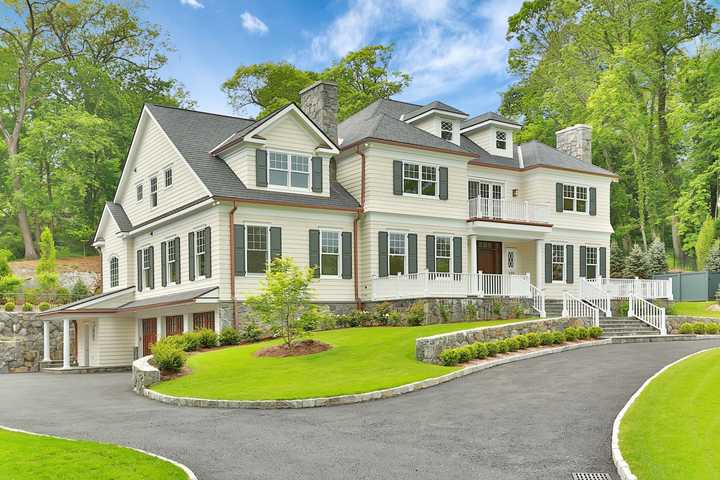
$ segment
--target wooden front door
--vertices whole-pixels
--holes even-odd
[[[171,316],[165,316],[165,336],[179,335],[183,333],[183,327],[184,319],[183,315],[175,315]]]
[[[490,274],[498,274],[502,273],[502,242],[478,241],[477,244],[477,271]]]
[[[146,318],[142,320],[143,342],[143,356],[151,355],[151,347],[156,343],[157,339],[157,318]]]

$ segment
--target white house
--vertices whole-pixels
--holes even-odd
[[[337,85],[320,81],[301,91],[301,105],[290,104],[257,121],[156,105],[144,106],[113,202],[106,204],[94,243],[103,256],[103,294],[45,312],[44,317],[76,321],[78,364],[96,366],[128,365],[160,337],[202,327],[219,329],[240,322],[243,299],[257,292],[268,260],[288,255],[301,265],[316,266],[316,301],[337,308],[358,306],[376,301],[427,298],[525,297],[543,315],[546,299],[562,299],[564,292],[581,296],[581,279],[608,276],[610,233],[610,185],[617,176],[591,163],[591,128],[580,124],[557,132],[557,149],[538,142],[516,144],[513,137],[522,125],[492,112],[473,117],[442,102],[418,105],[387,99],[376,102],[337,125]]]

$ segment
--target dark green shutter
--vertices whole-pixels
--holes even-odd
[[[403,195],[403,184],[402,186],[403,181],[402,176],[403,178],[403,165],[401,161],[393,161],[393,195]]]
[[[212,246],[211,231],[211,227],[207,226],[204,231],[205,233],[205,263],[206,269],[205,278],[212,278]]]
[[[137,250],[137,261],[136,265],[137,271],[137,287],[138,291],[142,291],[143,289],[143,260],[142,250]]]
[[[255,166],[256,174],[256,186],[262,187],[266,187],[268,185],[267,170],[267,151],[258,149],[256,152],[256,162]]]
[[[591,187],[589,193],[589,214],[592,216],[596,216],[597,212],[597,190],[595,187]]]
[[[563,184],[561,183],[556,183],[556,211],[559,212],[563,212],[564,208],[563,207],[564,204],[563,199]]]
[[[448,200],[448,167],[439,167],[439,198],[442,200]]]
[[[413,274],[418,272],[417,246],[417,234],[409,233],[407,234],[408,252],[408,273]]]
[[[378,234],[378,273],[379,277],[388,277],[388,232],[379,231]]]
[[[150,246],[152,247],[147,247],[149,248],[150,256],[150,277],[149,281],[148,288],[153,289],[154,289],[154,247]]]
[[[312,157],[312,191],[318,193],[323,192],[323,170],[322,157]]]
[[[175,245],[176,265],[177,276],[176,277],[176,283],[179,284],[181,283],[181,261],[180,238],[176,237],[174,240]]]
[[[552,283],[552,244],[546,242],[545,247],[545,283]]]
[[[605,247],[601,247],[599,250],[599,271],[600,277],[606,278],[607,274],[606,268],[607,256],[607,252]]]
[[[194,257],[195,247],[194,243],[195,241],[195,236],[194,232],[188,232],[188,255],[189,273],[188,273],[190,281],[194,281],[195,277],[195,261]]]
[[[566,283],[570,284],[574,283],[574,268],[573,249],[573,245],[566,245]]]
[[[435,236],[431,235],[426,235],[426,267],[429,272],[436,272],[435,255]]]
[[[587,275],[587,266],[586,247],[584,246],[580,246],[579,248],[580,262],[580,277],[586,277]]]
[[[310,267],[314,268],[314,277],[319,279],[320,275],[320,234],[319,230],[309,230],[309,263]]]
[[[342,279],[352,279],[352,263],[353,255],[352,232],[342,232]]]
[[[270,227],[270,257],[271,261],[282,256],[282,235],[280,227]]]
[[[453,237],[453,273],[462,273],[463,254],[463,250],[462,246],[463,242],[463,237]]]
[[[161,284],[163,287],[167,286],[167,249],[166,242],[162,242],[161,245]]]
[[[245,276],[246,272],[245,253],[245,226],[236,224],[234,226],[234,241],[235,243],[234,248],[235,276]]]

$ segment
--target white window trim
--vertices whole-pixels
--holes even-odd
[[[170,264],[175,262],[176,266],[176,271],[180,260],[178,257],[178,252],[175,252],[175,259],[172,263],[170,260],[170,245],[173,245],[174,249],[175,242],[175,238],[166,241],[166,266],[167,282],[167,286],[177,285],[177,280],[173,281],[170,280],[171,275],[170,274]]]
[[[207,265],[209,260],[207,257],[206,239],[204,238],[204,234],[206,226],[194,230],[194,241],[193,256],[195,275],[195,280],[205,280],[207,276],[199,274],[199,264],[198,259],[200,254],[198,252],[198,234],[202,232],[203,236],[204,245],[204,249],[203,253],[205,256],[205,260],[206,270],[207,272]]]
[[[447,141],[453,142],[455,139],[455,124],[453,121],[440,119],[440,137]],[[443,123],[449,123],[451,128],[449,129],[451,130],[443,129]],[[447,139],[442,136],[444,132],[450,132],[450,137],[451,138]]]
[[[148,198],[150,202],[150,208],[156,208],[159,204],[159,192],[160,188],[159,181],[157,173],[149,176],[149,193]],[[153,195],[152,184],[153,178],[155,181],[155,191],[154,193],[156,198],[155,205],[153,205]]]
[[[390,273],[390,256],[401,256],[399,255],[391,255],[390,250],[390,234],[403,235],[404,245],[404,269],[403,267],[404,272],[403,275],[408,275],[408,242],[407,238],[408,234],[406,232],[390,231],[388,233],[386,249],[387,247],[387,269],[388,277],[392,277],[397,276]]]
[[[509,133],[507,130],[499,129],[495,129],[495,148],[498,150],[508,151],[508,147],[509,139],[508,140]],[[497,141],[501,141],[505,143],[505,146],[502,148],[497,146]],[[499,139],[498,136],[501,132],[505,134],[505,139],[503,140]]]
[[[261,227],[266,229],[266,265],[270,262],[271,250],[270,228],[274,225],[252,222],[243,223],[244,227],[245,243],[245,277],[263,277],[267,274],[264,272],[248,272],[248,261],[249,243],[248,241],[249,227]]]
[[[434,251],[435,263],[435,273],[445,273],[450,274],[454,273],[453,271],[454,259],[454,243],[452,235],[442,234],[434,235],[435,239],[434,243],[435,253]],[[439,272],[437,268],[437,258],[449,258],[447,257],[438,257],[438,238],[446,238],[449,240],[450,248],[450,252],[448,272]]]
[[[590,209],[590,186],[583,184],[563,183],[563,212],[561,213],[566,213],[580,215],[589,215]],[[586,212],[577,211],[577,189],[578,187],[586,189]],[[573,198],[573,210],[569,210],[565,209],[564,202],[566,198],[571,198],[565,196],[565,186],[570,186],[574,187],[575,194]]]
[[[551,251],[551,283],[556,284],[566,284],[567,276],[567,249],[568,245],[566,244],[553,243]],[[562,271],[563,275],[562,276],[562,280],[554,280],[552,277],[553,269],[552,267],[556,264],[553,260],[553,254],[552,250],[557,246],[562,247],[563,251]]]
[[[150,271],[151,271],[150,266],[153,260],[153,255],[149,255],[149,260],[146,264],[146,253],[150,250],[151,246],[147,246],[142,248],[142,276],[144,284],[142,288],[150,288],[148,279]],[[153,289],[154,287],[154,277],[153,279]],[[146,276],[146,271],[148,273]]]
[[[119,265],[119,258],[117,255],[113,255],[110,257],[109,264],[109,268],[110,288],[115,288],[119,287],[120,281],[119,283],[120,278]],[[117,262],[117,282],[114,286],[113,284],[113,270],[112,266],[113,260]]]
[[[600,264],[599,251],[600,253],[599,247],[595,246],[585,246],[585,268],[586,278],[591,279],[600,277]],[[591,265],[595,266],[595,276],[590,278],[587,274],[587,267]],[[590,264],[588,260],[589,258],[589,252],[591,249],[595,251],[595,264]]]
[[[172,166],[169,166],[163,169],[163,181],[164,189],[168,189],[172,188],[175,184],[175,174],[174,170]],[[168,171],[170,171],[171,175],[172,182],[168,187],[167,183],[167,178],[166,176]]]
[[[306,193],[312,193],[312,160],[313,156],[318,156],[311,153],[277,149],[268,149],[267,151],[266,172],[268,189],[280,191],[288,191]],[[288,175],[288,184],[284,185],[270,184],[270,154],[271,152],[289,155],[288,156],[288,167],[286,171]],[[291,176],[293,172],[292,167],[291,155],[295,155],[299,156],[308,157],[308,188],[291,186]],[[295,171],[295,173],[304,173],[306,172]],[[324,157],[322,157],[324,162]]]
[[[402,161],[402,195],[404,196],[433,199],[439,199],[439,170],[440,166],[437,164],[426,163],[407,161]],[[418,166],[418,194],[405,192],[404,188],[405,184],[405,166],[406,164]],[[435,168],[435,179],[433,182],[435,185],[435,195],[426,195],[422,193],[422,185],[423,181],[422,176],[422,167]],[[407,177],[411,180],[415,180],[415,179]]]
[[[343,251],[342,246],[342,231],[334,229],[320,229],[319,232],[320,237],[319,252],[320,257],[319,260],[320,264],[318,267],[320,270],[320,279],[337,279],[342,278],[342,255]],[[331,233],[336,233],[338,236],[338,251],[337,255],[338,259],[338,275],[326,275],[322,273],[322,258],[323,254],[322,249],[322,232]],[[330,255],[335,255],[333,254],[327,254]]]
[[[144,185],[143,181],[135,184],[136,203],[137,202],[141,202],[145,198],[144,193]],[[138,199],[138,186],[140,189],[140,196]]]

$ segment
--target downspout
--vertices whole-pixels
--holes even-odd
[[[361,311],[363,305],[360,296],[359,278],[360,274],[359,269],[359,247],[360,243],[359,238],[359,221],[364,213],[365,207],[366,173],[366,158],[359,145],[356,145],[356,152],[361,158],[361,190],[360,207],[357,209],[353,224],[353,235],[355,243],[355,248],[353,249],[354,277],[354,288],[356,308]]]
[[[234,218],[234,214],[237,209],[237,202],[233,200],[233,207],[229,214],[229,236],[230,240],[229,244],[230,254],[230,268],[231,272],[230,291],[233,309],[232,314],[233,325],[236,329],[238,328],[236,311],[237,310],[236,297],[235,293],[236,289],[235,264],[235,257],[234,253],[235,239]]]

